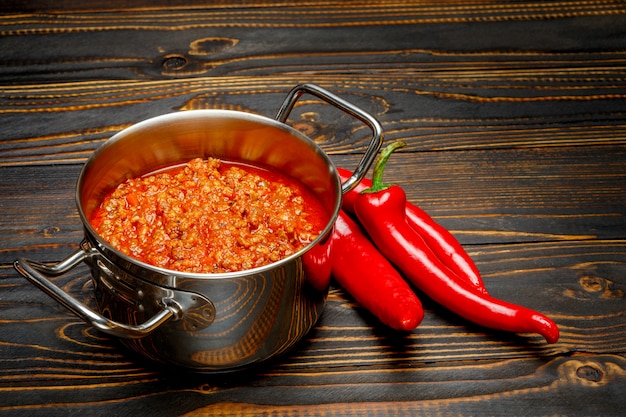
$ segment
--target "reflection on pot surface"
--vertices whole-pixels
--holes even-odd
[[[144,322],[163,308],[162,302],[179,303],[185,312],[181,319],[171,321],[152,332],[149,337],[120,339],[124,344],[152,360],[194,369],[211,370],[234,369],[253,364],[261,358],[278,355],[286,351],[305,335],[317,320],[323,309],[325,292],[313,289],[306,281],[301,262],[292,262],[289,268],[270,269],[259,273],[224,279],[188,280],[175,289],[153,284],[128,274],[99,254],[87,259],[94,279],[96,298],[102,314],[113,320],[124,323],[138,324]],[[211,295],[209,299],[202,294]]]

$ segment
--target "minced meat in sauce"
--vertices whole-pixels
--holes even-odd
[[[293,254],[314,240],[328,223],[328,216],[318,200],[301,184],[282,174],[247,165],[231,163],[212,158],[205,160],[198,158],[180,166],[141,177],[126,180],[106,196],[90,220],[93,227],[111,245],[122,252],[148,264],[176,271],[199,273],[219,273],[245,270],[269,264]]]

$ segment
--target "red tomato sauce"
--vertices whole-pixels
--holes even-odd
[[[206,160],[198,158],[186,164],[124,181],[108,194],[90,219],[91,226],[112,246],[131,257],[152,265],[181,272],[216,273],[246,270],[273,263],[300,250],[317,237],[329,221],[329,215],[318,200],[305,186],[283,174],[257,167],[210,158]]]

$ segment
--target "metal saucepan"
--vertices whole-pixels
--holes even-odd
[[[178,112],[157,117],[135,124],[110,138],[93,154],[82,169],[77,185],[76,200],[85,235],[79,249],[63,261],[50,265],[22,258],[16,260],[15,267],[23,276],[72,312],[103,332],[117,337],[128,347],[154,361],[199,372],[222,372],[243,369],[276,356],[288,350],[312,328],[325,305],[330,277],[328,261],[332,231],[341,206],[342,195],[362,180],[382,145],[382,128],[374,118],[362,110],[317,86],[307,84],[296,87],[288,94],[277,115],[276,120],[244,112],[219,110],[198,110]],[[142,175],[166,167],[209,156],[218,158],[247,161],[275,168],[305,184],[329,210],[330,220],[321,234],[306,247],[293,255],[266,266],[250,270],[216,274],[185,273],[156,267],[131,258],[112,247],[97,234],[88,220],[106,192],[128,178]],[[373,130],[371,141],[353,176],[342,185],[333,163],[316,143],[285,123],[296,102],[305,93],[309,93],[335,106],[363,122]],[[66,273],[82,262],[87,264],[91,272],[99,311],[92,310],[55,285],[49,278]]]

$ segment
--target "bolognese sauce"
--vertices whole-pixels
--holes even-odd
[[[145,263],[172,270],[197,273],[216,273],[246,270],[272,263],[295,253],[316,238],[327,224],[329,217],[319,201],[305,186],[283,174],[258,167],[210,158],[205,160],[198,157],[181,166],[174,167],[144,176],[126,180],[105,196],[89,221],[95,230],[116,249]]]

